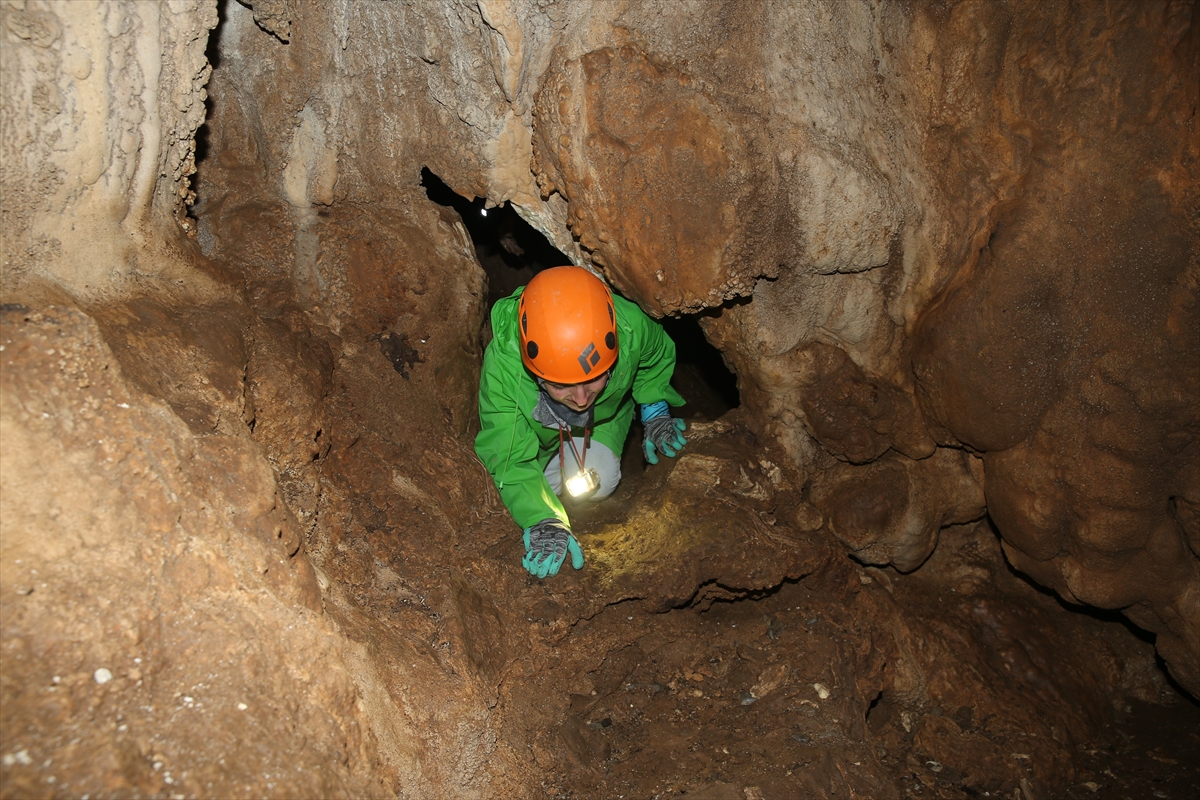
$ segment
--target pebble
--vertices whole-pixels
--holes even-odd
[[[828,699],[830,695],[828,688],[823,683],[814,683],[813,688],[816,692],[819,698],[822,700]]]
[[[113,674],[109,669],[102,667],[95,670],[93,674],[94,681],[98,684],[101,685],[105,684],[113,679]]]

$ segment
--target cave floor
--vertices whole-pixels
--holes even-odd
[[[788,586],[768,599],[718,604],[710,611],[680,623],[672,634],[651,635],[641,651],[652,648],[623,678],[619,675],[631,666],[620,659],[595,680],[604,689],[595,696],[573,696],[566,737],[581,768],[561,783],[566,796],[701,798],[882,797],[899,795],[905,797],[1056,797],[1134,800],[1141,798],[1194,799],[1200,786],[1200,711],[1183,698],[1167,707],[1134,701],[1095,741],[1077,745],[1074,782],[1052,787],[1005,772],[988,775],[973,769],[969,761],[941,764],[927,758],[903,736],[897,720],[882,719],[863,741],[847,736],[837,708],[822,702],[817,685],[784,680],[778,688],[769,686],[799,665],[801,671],[838,654],[841,632],[821,613],[828,610],[801,586]],[[766,697],[754,699],[754,686],[766,688]],[[891,737],[899,740],[892,750],[884,742]],[[703,640],[703,654],[689,645]]]
[[[493,790],[537,797],[690,798],[906,797],[1113,798],[1194,796],[1197,708],[1166,687],[1150,646],[1117,623],[1072,613],[1010,572],[987,522],[947,528],[931,561],[910,576],[856,564],[823,529],[796,523],[802,501],[776,466],[783,457],[757,442],[742,424],[692,382],[687,448],[655,469],[642,464],[636,423],[622,459],[624,483],[610,499],[584,508],[567,505],[588,565],[540,582],[520,569],[520,532],[507,533],[502,506],[444,502],[463,481],[455,457],[427,472],[419,493],[408,479],[376,480],[367,475],[430,453],[437,434],[416,426],[394,431],[387,450],[371,444],[369,410],[387,407],[370,371],[358,373],[332,401],[336,418],[363,417],[342,457],[335,425],[332,455],[321,463],[326,505],[309,547],[331,585],[326,606],[378,655],[376,662],[399,665],[385,679],[409,714],[430,713],[431,725],[453,725],[454,712],[415,712],[425,706],[444,710],[465,693],[484,696],[498,743],[490,752],[497,765],[532,760],[537,772],[517,775],[495,767]],[[1114,705],[1103,693],[1118,668],[1144,667],[1140,692],[1157,703]],[[453,538],[431,551],[424,530],[444,519],[484,541]],[[469,441],[440,445],[469,460]],[[396,685],[421,686],[416,700]],[[1179,734],[1146,738],[1169,727]]]
[[[1195,798],[1200,787],[1200,707],[1179,693],[1164,693],[1166,705],[1135,700],[1124,703],[1093,738],[1063,749],[1059,769],[1066,782],[1044,783],[1030,755],[1020,752],[1021,733],[1003,728],[1026,713],[1036,713],[1037,699],[1030,698],[1029,708],[990,728],[988,717],[999,722],[1006,714],[987,706],[997,698],[985,696],[969,711],[955,709],[960,738],[941,741],[937,761],[922,749],[919,723],[881,693],[863,711],[857,690],[838,666],[854,662],[861,642],[844,588],[825,576],[786,582],[764,594],[653,614],[630,609],[624,623],[637,629],[622,647],[608,652],[586,679],[593,689],[579,694],[577,680],[559,684],[571,699],[556,735],[566,754],[566,768],[542,784],[550,796],[640,798],[934,797],[1093,798],[1108,800],[1147,798]],[[598,511],[582,529],[602,528],[620,518],[620,505]],[[980,740],[1013,753],[973,760]],[[615,621],[593,618],[588,625],[621,625],[620,606],[602,612],[619,617]],[[873,570],[858,575],[896,582],[905,577]],[[538,692],[553,691],[554,681],[538,681]],[[924,712],[938,717],[949,712],[935,706]],[[938,609],[926,606],[920,612],[933,617]]]
[[[1119,710],[1117,721],[1105,729],[1096,745],[1079,747],[1080,782],[1070,787],[1066,796],[1075,800],[1088,797],[1109,800],[1121,798],[1195,798],[1200,793],[1200,705],[1178,695],[1174,703],[1166,706],[1133,700]]]
[[[860,565],[815,521],[778,451],[756,439],[736,411],[695,403],[684,452],[652,468],[642,464],[636,427],[623,457],[624,483],[609,500],[570,512],[589,563],[541,582],[521,569],[521,539],[473,454],[469,435],[454,432],[420,381],[432,368],[417,362],[409,378],[394,369],[373,332],[342,331],[343,345],[325,395],[314,447],[277,474],[281,494],[308,521],[305,550],[318,572],[324,612],[299,625],[281,603],[267,620],[291,620],[282,639],[248,622],[232,637],[225,626],[252,601],[221,596],[201,604],[191,582],[172,606],[159,599],[144,634],[111,633],[137,658],[103,684],[89,670],[48,671],[49,657],[25,657],[14,644],[5,654],[6,726],[2,797],[36,796],[55,777],[55,796],[71,796],[103,774],[114,780],[92,797],[218,796],[221,785],[243,796],[437,796],[453,785],[487,797],[792,798],[823,797],[1192,798],[1199,786],[1200,710],[1168,685],[1151,645],[1109,617],[1073,613],[1011,572],[987,520],[945,528],[930,560],[911,575]],[[5,605],[5,625],[62,631],[60,593],[79,593],[86,568],[132,592],[138,581],[113,572],[138,560],[116,549],[106,562],[60,560],[59,575]],[[332,706],[382,738],[397,717],[411,727],[360,751],[363,766],[352,772],[345,729],[323,710]],[[259,406],[255,438],[272,436],[271,419],[301,417],[288,402],[318,404],[317,391],[296,389]],[[204,475],[254,446],[234,436],[209,435],[195,459]],[[73,328],[62,317],[39,322],[59,347]],[[358,689],[324,680],[348,669]],[[33,754],[58,752],[54,775]],[[332,628],[352,644],[332,652]],[[419,763],[418,784],[396,767]],[[244,746],[275,739],[293,725],[275,748]],[[198,567],[178,573],[189,580],[209,574]],[[393,754],[403,746],[419,751],[407,761]],[[105,764],[115,751],[125,760],[119,770]]]

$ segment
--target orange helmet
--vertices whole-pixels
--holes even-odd
[[[594,380],[615,363],[618,353],[614,305],[608,288],[594,275],[581,267],[563,266],[541,271],[529,282],[519,299],[518,312],[521,353],[524,364],[533,374],[553,383],[574,384]]]

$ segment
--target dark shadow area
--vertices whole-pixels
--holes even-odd
[[[728,604],[748,602],[752,604],[772,598],[789,587],[799,586],[806,576],[796,578],[786,578],[779,584],[762,589],[748,590],[725,587],[725,596],[715,596],[705,602],[705,585],[698,586],[694,594],[684,602],[676,606],[676,610],[681,609],[690,609],[701,615],[710,614],[721,604]],[[777,637],[769,628],[768,636],[772,641]],[[714,582],[709,583],[720,586]]]
[[[676,368],[672,383],[688,403],[676,415],[690,421],[713,421],[739,406],[740,400],[736,376],[728,368],[720,351],[708,342],[699,323],[702,313],[678,318],[665,318],[659,321],[676,346]]]
[[[543,235],[523,220],[509,204],[487,209],[482,198],[468,199],[456,193],[428,168],[422,168],[422,184],[430,201],[454,209],[463,220],[488,279],[488,310],[498,300],[509,295],[543,269],[572,263],[565,255],[551,245]],[[677,364],[673,384],[689,403],[677,415],[688,420],[711,422],[740,404],[736,377],[727,367],[719,351],[708,342],[699,324],[700,315],[690,315],[680,318],[666,318],[659,321],[676,345]]]
[[[1196,712],[1200,712],[1200,699],[1193,697],[1171,674],[1165,661],[1161,655],[1156,653],[1154,658],[1159,669],[1165,677],[1167,683],[1183,700],[1189,706]]]
[[[205,56],[214,71],[221,65],[221,59],[220,44],[228,16],[228,4],[236,0],[222,0],[218,5],[218,21],[216,26],[210,31],[205,52]],[[210,125],[207,121],[197,129],[195,136],[194,162],[198,171],[209,152],[209,139]],[[211,120],[213,116],[213,97],[210,90],[206,95],[205,103],[206,107],[205,120]]]
[[[478,259],[488,278],[488,311],[497,300],[510,295],[543,269],[570,264],[570,260],[558,250],[539,232],[522,219],[509,203],[487,209],[483,198],[468,199],[456,193],[428,168],[422,168],[422,184],[430,201],[452,208],[460,215],[474,244]]]
[[[1029,576],[1017,569],[1005,557],[1004,562],[1007,571],[1043,596],[1050,598],[1065,611],[1086,616],[1098,621],[1123,626],[1134,638],[1151,645],[1155,644],[1158,635],[1135,624],[1119,610],[1100,608],[1069,602],[1052,590],[1039,584]],[[1161,656],[1156,653],[1155,657],[1158,667],[1167,683],[1188,706],[1200,710],[1200,699],[1191,696],[1183,686],[1179,684],[1171,674]],[[989,517],[988,526],[993,534],[1000,538],[999,532],[993,520]]]
[[[1072,613],[1080,614],[1102,622],[1119,624],[1136,638],[1151,645],[1155,643],[1156,635],[1136,625],[1118,610],[1105,609],[1069,602],[1052,590],[1040,584],[1028,575],[1015,568],[1009,560],[1005,557],[1004,564],[1009,573],[1043,596],[1051,599],[1063,610]],[[989,527],[994,535],[1001,538],[994,521],[988,518]]]

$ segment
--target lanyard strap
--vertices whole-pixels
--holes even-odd
[[[586,453],[590,439],[590,427],[585,426],[584,431],[584,448],[582,458],[575,445],[569,429],[560,425],[559,430],[560,446],[559,450],[560,466],[560,474],[562,483],[565,487],[566,476],[565,471],[564,444],[564,431],[566,434],[566,439],[569,444],[581,472],[585,469],[585,465]]]

